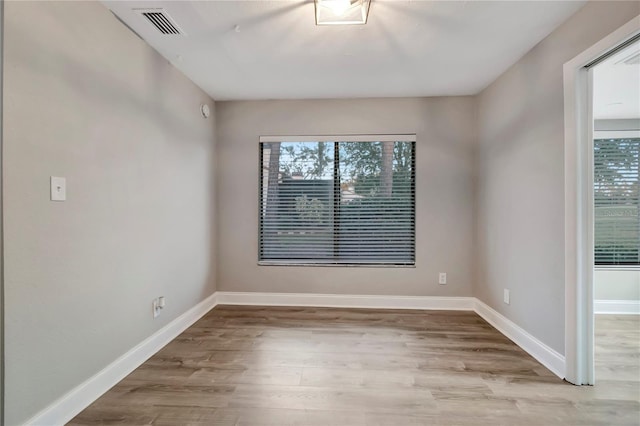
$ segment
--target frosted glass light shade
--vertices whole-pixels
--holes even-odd
[[[370,5],[370,0],[315,0],[316,25],[361,25],[366,24]]]

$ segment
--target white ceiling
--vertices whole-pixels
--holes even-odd
[[[595,119],[623,119],[640,118],[640,63],[624,63],[627,59],[640,53],[640,40],[631,45],[594,67],[594,98],[594,108],[593,113]]]
[[[315,26],[313,2],[285,0],[231,1],[103,1],[106,5],[152,46],[216,100],[259,99],[289,99],[468,95],[478,93],[583,5],[585,1],[511,1],[507,2],[372,0],[368,23],[363,26]],[[188,35],[184,36],[163,35],[132,8],[163,7]]]

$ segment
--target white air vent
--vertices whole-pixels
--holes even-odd
[[[161,33],[165,35],[185,35],[185,33],[168,14],[163,8],[155,8],[153,9],[134,9],[134,11],[140,14],[145,18]]]
[[[636,65],[640,64],[640,52],[638,52],[625,59],[624,62],[625,64],[630,65]]]
[[[625,57],[616,63],[619,64],[632,65],[636,65],[640,64],[640,51],[636,51],[630,55]]]

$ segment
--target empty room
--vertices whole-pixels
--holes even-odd
[[[185,0],[25,1],[0,2],[1,137],[0,270],[0,425],[532,425],[640,425],[640,3],[636,1]]]

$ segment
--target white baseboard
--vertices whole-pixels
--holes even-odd
[[[565,357],[536,338],[519,326],[480,300],[476,299],[474,311],[495,328],[519,346],[560,378],[565,378]]]
[[[117,359],[98,373],[66,394],[26,422],[27,425],[49,426],[65,424],[112,387],[199,319],[216,305],[216,294],[214,293],[146,339]]]
[[[322,307],[363,308],[394,309],[450,310],[473,310],[475,298],[471,297],[444,297],[357,295],[327,294],[282,293],[232,292],[218,291],[217,296],[217,305],[253,305],[276,306],[299,306]]]
[[[237,305],[295,306],[395,309],[444,310],[463,310],[474,311],[502,333],[548,368],[559,377],[564,378],[565,358],[502,315],[474,297],[432,297],[320,294],[233,292],[216,292],[136,346],[92,377],[56,401],[25,423],[29,425],[48,426],[64,424],[70,420],[195,322],[218,304]]]
[[[594,312],[597,314],[623,314],[640,315],[640,301],[630,300],[594,300]]]

